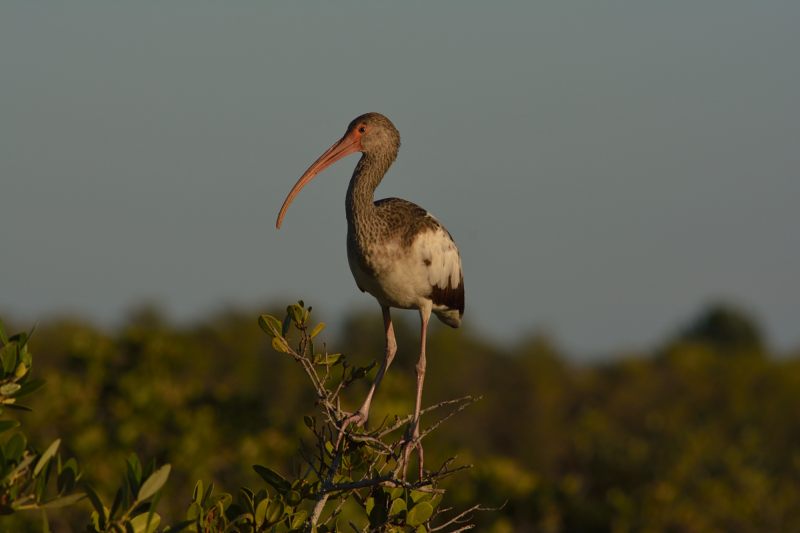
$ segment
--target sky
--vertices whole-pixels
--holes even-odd
[[[210,2],[3,2],[0,17],[0,314],[28,321],[74,312],[102,325],[116,325],[137,305],[154,302],[176,321],[198,320],[228,306],[247,308],[304,299],[335,324],[337,313],[354,308],[381,311],[372,298],[356,289],[346,261],[344,195],[357,155],[341,160],[306,187],[291,206],[280,232],[273,225],[282,201],[301,173],[361,112],[378,111],[390,117],[402,135],[400,154],[375,196],[407,198],[433,212],[455,237],[465,266],[466,328],[495,340],[511,342],[534,332],[546,333],[577,358],[649,346],[668,337],[711,302],[723,300],[742,306],[760,321],[772,345],[781,351],[800,347],[800,99],[800,2],[735,0],[652,2],[565,2]]]

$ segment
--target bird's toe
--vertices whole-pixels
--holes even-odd
[[[351,414],[346,417],[342,423],[342,429],[344,429],[350,425],[354,425],[357,427],[364,427],[366,423],[368,418],[367,414],[361,411],[357,411]]]

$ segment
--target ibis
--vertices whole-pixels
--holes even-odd
[[[404,460],[406,467],[411,449],[418,449],[422,473],[422,450],[419,424],[426,365],[426,337],[431,313],[453,329],[460,326],[464,310],[464,282],[460,255],[452,236],[438,220],[424,209],[406,200],[395,198],[374,199],[375,190],[396,158],[400,145],[399,132],[388,118],[378,113],[366,113],[352,120],[343,135],[305,171],[287,195],[277,218],[276,227],[280,228],[288,208],[303,187],[326,168],[344,157],[357,152],[362,154],[354,170],[346,195],[347,241],[347,259],[357,287],[375,297],[381,306],[385,332],[385,353],[365,400],[359,409],[343,421],[342,429],[350,424],[362,425],[366,423],[374,394],[395,356],[397,349],[390,308],[418,310],[421,324],[419,358],[416,367],[416,397],[414,414],[405,437]]]

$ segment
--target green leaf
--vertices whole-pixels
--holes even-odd
[[[254,495],[253,491],[246,487],[240,487],[239,492],[239,499],[244,505],[245,511],[251,513],[249,514],[255,515],[254,499]]]
[[[74,458],[71,458],[62,468],[60,473],[58,474],[57,483],[57,487],[60,493],[69,492],[74,488],[77,477],[77,463]]]
[[[21,342],[19,346],[19,361],[23,362],[29,368],[32,364],[32,356],[30,352],[27,347],[27,343],[35,330],[36,326],[35,323],[28,334],[23,334],[24,338],[24,342]]]
[[[27,343],[34,332],[36,328],[36,324],[34,324],[29,332],[22,332],[14,335],[11,339],[12,341],[16,341],[19,345],[21,352],[25,351]]]
[[[135,533],[152,533],[156,531],[161,519],[158,514],[146,512],[138,515],[129,521]]]
[[[45,380],[37,378],[24,383],[14,396],[16,398],[20,398],[29,394],[37,390],[45,384]]]
[[[215,504],[221,506],[223,510],[227,509],[230,504],[231,504],[232,500],[232,496],[227,493],[221,493],[217,495],[216,494],[215,499],[216,500]]]
[[[320,322],[313,328],[310,334],[310,336],[312,339],[316,337],[319,333],[325,329],[326,325],[325,323],[321,322]]]
[[[5,326],[2,320],[0,318],[0,341],[3,345],[8,344],[9,340],[6,334],[5,330]]]
[[[60,439],[56,439],[45,451],[40,457],[34,469],[33,475],[36,477],[48,463],[56,453],[60,444]]]
[[[325,354],[325,356],[320,358],[317,364],[324,365],[333,365],[339,362],[342,357],[342,353],[336,353],[332,354]]]
[[[270,498],[266,498],[261,500],[256,507],[254,515],[256,525],[260,528],[265,520],[267,509],[270,503]]]
[[[215,486],[213,482],[211,482],[206,488],[201,501],[201,505],[206,506],[206,505],[209,501],[210,498],[213,493]]]
[[[366,499],[365,504],[365,510],[368,515],[371,514],[375,504],[375,498],[371,496]]]
[[[274,337],[272,340],[272,347],[277,351],[283,353],[289,353],[290,350],[287,342],[285,338],[281,337]]]
[[[18,427],[20,424],[18,421],[14,420],[0,420],[0,433],[2,433],[11,429]]]
[[[281,322],[275,317],[271,315],[263,314],[258,319],[258,323],[262,330],[271,336],[275,337],[282,336],[281,332],[282,326]]]
[[[22,388],[18,383],[6,383],[0,387],[0,395],[7,396],[11,396]]]
[[[43,475],[38,476],[35,480],[35,488],[34,492],[35,496],[35,501],[38,503],[43,501],[45,489],[46,489],[49,477],[50,470],[48,462],[48,466],[43,469]]]
[[[291,506],[296,506],[302,501],[302,497],[299,491],[291,490],[286,494],[286,502]]]
[[[129,467],[128,471],[133,475],[137,483],[142,480],[142,463],[139,459],[139,456],[132,452],[125,460],[125,462]]]
[[[397,515],[402,512],[407,510],[406,501],[402,498],[398,498],[393,500],[389,510],[389,516]]]
[[[169,476],[172,465],[166,464],[154,472],[142,485],[137,496],[137,501],[141,502],[147,499],[160,490],[167,480]]]
[[[202,480],[198,480],[194,488],[192,499],[195,502],[201,503],[203,494],[203,484]]]
[[[293,516],[290,523],[290,528],[295,530],[299,530],[303,526],[306,521],[309,513],[305,510],[298,510]]]
[[[290,329],[292,322],[291,316],[287,312],[287,314],[284,318],[281,329],[281,335],[285,337],[288,333]]]
[[[123,496],[127,503],[138,493],[142,482],[142,468],[138,458],[135,454],[131,454],[126,460],[126,470],[125,479],[121,487],[124,491]]]
[[[120,487],[116,492],[110,509],[108,513],[109,520],[114,521],[118,513],[121,509],[122,499],[128,495],[127,486],[123,485],[123,487]]]
[[[30,412],[32,409],[26,406],[20,404],[8,403],[3,404],[8,408],[14,410]],[[12,399],[8,401],[12,401],[15,399]]]
[[[74,493],[66,496],[61,497],[51,500],[39,505],[40,508],[45,509],[58,508],[67,506],[72,505],[77,502],[85,498],[87,494],[81,493]]]
[[[315,421],[314,417],[305,414],[304,419],[304,423],[309,429],[313,429],[314,425],[315,425]]]
[[[105,530],[106,528],[107,517],[105,507],[94,489],[89,485],[85,483],[84,488],[85,493],[89,499],[96,512],[99,529]]]
[[[17,364],[18,350],[16,342],[11,342],[4,345],[0,353],[0,358],[2,361],[3,370],[5,374],[10,374],[15,368]]]
[[[429,501],[433,497],[434,493],[418,490],[411,490],[410,493],[411,500],[416,503],[423,501]]]
[[[407,514],[407,524],[415,527],[424,523],[429,520],[433,513],[433,507],[427,502],[420,502],[413,507]]]
[[[20,362],[17,366],[14,372],[14,376],[17,378],[21,378],[25,376],[28,372],[30,368],[25,362]]]
[[[202,507],[197,501],[193,501],[190,505],[188,509],[187,508],[186,518],[193,521],[199,518],[202,514]]]
[[[258,475],[277,490],[278,492],[283,493],[289,490],[291,486],[288,481],[276,472],[266,467],[259,465],[254,465],[253,468]]]
[[[268,526],[276,523],[282,519],[284,514],[284,503],[278,500],[273,500],[267,508],[265,518],[265,522]]]
[[[293,304],[287,307],[287,314],[290,315],[292,320],[298,328],[304,324],[305,311],[301,305],[297,304]]]
[[[7,459],[15,462],[19,460],[22,456],[26,446],[26,439],[24,435],[18,432],[11,436],[4,447],[4,454]]]
[[[442,501],[443,495],[442,493],[437,493],[432,495],[431,499],[427,501],[429,502],[434,509],[436,509]]]

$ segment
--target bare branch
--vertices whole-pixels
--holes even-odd
[[[476,512],[485,511],[497,511],[503,508],[505,504],[498,508],[494,508],[484,507],[479,504],[477,504],[455,516],[443,524],[430,528],[430,532],[443,530],[445,528],[452,525],[460,525],[472,519],[472,515]],[[452,533],[473,529],[475,526],[470,524],[453,531]],[[444,510],[442,511],[445,512],[450,509]]]
[[[429,407],[422,409],[420,413],[421,415],[435,410],[448,405],[466,403],[465,407],[482,398],[481,397],[475,398],[470,395],[468,395],[463,397],[451,400],[446,400]],[[401,418],[398,417],[393,424],[377,434],[377,438],[381,438],[395,431],[411,422],[413,418],[413,413]]]
[[[456,414],[461,412],[469,406],[482,399],[482,396],[475,398],[469,396],[461,399],[461,400],[465,400],[456,408],[423,431],[420,436],[420,441],[422,439],[440,426],[444,422],[448,420]]]

